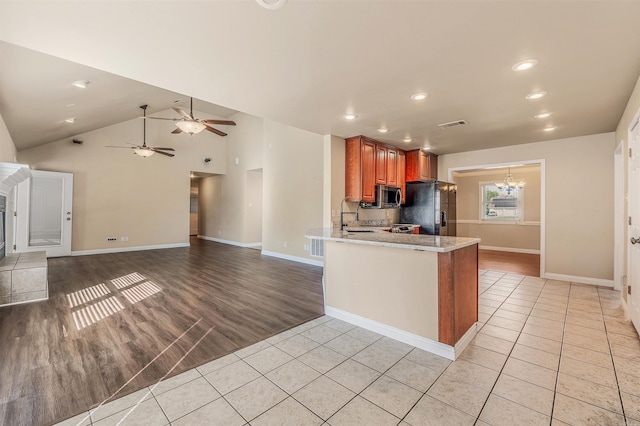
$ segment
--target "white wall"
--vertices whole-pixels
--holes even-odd
[[[7,162],[7,163],[16,161],[16,150],[15,145],[11,137],[4,121],[0,114],[0,162]]]
[[[439,178],[446,181],[450,168],[545,159],[545,213],[546,229],[544,233],[546,262],[545,274],[558,278],[572,278],[576,281],[612,285],[613,271],[613,155],[615,147],[615,138],[613,133],[586,136],[439,156]]]

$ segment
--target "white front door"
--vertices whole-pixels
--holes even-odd
[[[18,184],[17,205],[17,225],[16,246],[17,252],[46,251],[47,257],[71,256],[72,216],[73,188],[73,175],[69,173],[63,173],[34,170],[30,172],[32,177]]]
[[[631,288],[631,294],[628,300],[628,305],[631,319],[636,329],[640,331],[640,218],[640,126],[637,116],[629,130],[629,146],[631,150],[631,156],[629,160],[629,208],[630,224],[628,228],[628,233],[629,241],[627,242],[628,254],[629,272],[628,283]]]

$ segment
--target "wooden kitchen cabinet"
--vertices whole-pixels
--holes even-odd
[[[406,155],[404,151],[398,149],[397,164],[397,169],[396,173],[397,177],[397,186],[401,188],[402,199],[401,203],[404,204],[406,201]]]
[[[375,146],[375,170],[376,168],[375,174],[376,178],[375,179],[376,184],[385,185],[387,184],[387,159],[388,149],[384,146],[377,144]]]
[[[398,186],[398,151],[395,149],[387,148],[387,156],[386,163],[387,167],[386,169],[387,185],[392,186]]]
[[[433,181],[437,180],[437,155],[429,154],[421,150],[406,151],[406,182],[427,181]]]
[[[405,172],[406,162],[405,151],[363,136],[357,136],[346,139],[346,146],[345,195],[350,195],[362,202],[375,202],[375,185],[382,185],[397,186],[401,188],[402,200],[404,204],[406,188]]]
[[[346,139],[346,155],[345,162],[346,166],[345,175],[345,196],[353,196],[357,201],[370,202],[375,202],[376,168],[376,141],[362,136],[357,136]]]

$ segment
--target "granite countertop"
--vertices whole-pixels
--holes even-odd
[[[356,244],[373,245],[377,246],[399,248],[423,251],[448,252],[468,246],[480,243],[480,238],[450,237],[418,234],[392,233],[382,231],[378,232],[355,232],[332,230],[325,228],[308,230],[305,235],[308,238],[314,238],[332,241]]]

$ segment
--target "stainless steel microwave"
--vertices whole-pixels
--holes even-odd
[[[400,208],[402,197],[401,191],[399,187],[390,186],[384,185],[376,185],[376,197],[374,203],[367,203],[363,202],[359,205],[363,208]]]

